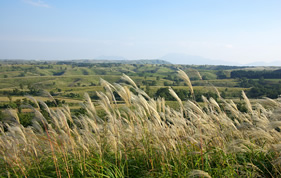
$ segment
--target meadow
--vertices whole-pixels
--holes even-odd
[[[163,64],[129,64],[107,63],[57,62],[23,61],[0,61],[0,97],[6,97],[9,95],[13,97],[23,96],[29,94],[33,96],[42,96],[42,90],[47,91],[52,94],[53,97],[58,97],[62,99],[70,99],[77,98],[82,99],[84,92],[88,92],[93,100],[92,91],[102,90],[100,83],[100,78],[112,83],[119,81],[123,73],[130,76],[140,88],[144,89],[153,98],[159,88],[171,86],[181,89],[188,89],[180,78],[177,77],[176,73],[177,69],[182,69],[188,74],[193,82],[193,86],[204,93],[209,91],[203,88],[207,87],[212,87],[212,85],[220,88],[222,87],[230,89],[230,91],[224,91],[231,97],[232,94],[239,94],[243,88],[238,86],[238,80],[229,78],[225,79],[219,79],[217,73],[222,69],[227,69],[223,71],[229,76],[229,69],[236,69],[237,67],[230,68],[226,66],[222,67],[208,66],[181,65]],[[198,69],[203,80],[200,79],[197,74]]]
[[[14,108],[4,108],[0,131],[0,177],[7,177],[239,177],[281,177],[281,139],[280,103],[278,99],[265,98],[261,99],[249,99],[243,90],[250,90],[239,86],[239,80],[230,78],[224,79],[201,80],[200,69],[199,74],[185,65],[182,70],[172,67],[176,71],[166,75],[146,72],[138,76],[133,65],[126,68],[132,71],[132,76],[124,74],[110,75],[110,68],[107,75],[69,75],[53,76],[46,71],[44,76],[31,77],[36,74],[26,73],[23,77],[15,76],[22,73],[9,70],[1,70],[3,84],[1,88],[2,95],[1,102],[10,104],[15,100],[24,101],[23,96],[17,95],[10,97],[3,95],[8,92],[18,89],[16,93],[22,91],[29,102]],[[25,108],[33,115],[29,124],[24,126],[20,111]],[[165,97],[155,96],[158,88],[166,87],[171,99],[167,101]],[[181,90],[185,90],[188,95],[187,99],[182,100],[179,94]],[[13,85],[10,81],[19,81],[23,83],[23,87]],[[41,91],[37,93],[37,84],[45,89],[44,96]],[[148,69],[166,70],[164,66],[155,66]],[[74,113],[70,107],[79,107],[81,112]],[[209,70],[210,75],[218,76],[217,70]],[[36,96],[26,95],[30,91],[35,91]],[[53,65],[59,69],[71,66]],[[157,82],[146,84],[142,83],[149,80]],[[171,82],[172,86],[164,85],[164,82]],[[63,99],[67,101],[59,104]],[[43,77],[47,80],[38,80]],[[39,73],[43,73],[39,67]],[[228,86],[223,85],[229,82]]]

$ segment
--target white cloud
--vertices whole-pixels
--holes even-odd
[[[50,8],[50,5],[49,5],[41,0],[24,0],[22,1],[33,6],[41,7]]]

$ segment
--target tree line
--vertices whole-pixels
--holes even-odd
[[[231,78],[242,78],[244,77],[250,79],[258,79],[262,77],[266,79],[281,79],[281,69],[272,71],[268,70],[264,70],[260,71],[256,70],[238,70],[232,71],[230,75]]]

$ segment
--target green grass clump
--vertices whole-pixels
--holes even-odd
[[[127,76],[123,75],[122,79],[128,84],[112,84],[102,79],[101,84],[104,88],[105,92],[96,92],[99,99],[96,103],[102,112],[98,111],[87,93],[82,105],[87,114],[73,116],[68,106],[52,109],[47,107],[42,101],[38,101],[44,114],[33,108],[34,117],[31,127],[23,127],[20,120],[15,111],[10,111],[11,116],[10,122],[1,124],[0,147],[0,177],[7,177],[189,177],[277,177],[281,176],[280,158],[281,148],[280,120],[273,109],[280,107],[280,103],[273,100],[268,100],[273,107],[267,110],[259,104],[253,105],[243,93],[246,108],[248,112],[240,112],[234,102],[219,97],[218,102],[212,98],[208,99],[203,97],[204,103],[198,104],[193,100],[182,102],[171,88],[169,90],[178,102],[177,107],[172,108],[167,105],[164,98],[152,99],[143,91]],[[115,92],[122,98],[124,105],[118,106],[114,93]],[[188,83],[190,90],[192,85]],[[187,77],[181,73],[183,78]],[[186,82],[191,82],[187,78]]]

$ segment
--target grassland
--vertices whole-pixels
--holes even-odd
[[[197,103],[194,98],[183,102],[170,87],[169,91],[176,101],[172,101],[175,107],[171,108],[168,101],[163,98],[150,97],[131,80],[126,75],[116,84],[102,80],[101,84],[104,89],[97,92],[98,99],[93,102],[87,93],[83,100],[84,114],[73,116],[68,106],[50,108],[38,99],[32,99],[38,107],[31,108],[34,115],[31,126],[24,128],[16,110],[8,110],[12,117],[8,118],[5,123],[1,124],[0,147],[0,176],[5,177],[281,177],[281,167],[280,163],[281,157],[280,109],[281,103],[275,100],[263,99],[263,105],[267,105],[267,109],[257,102],[251,102],[242,91],[242,97],[246,110],[241,112],[231,99],[226,99],[218,95],[217,101],[212,98],[203,98],[203,103]],[[180,74],[187,86],[176,86],[190,90],[194,90],[189,79]],[[116,104],[115,91],[121,97],[122,105]],[[219,88],[220,91],[225,89]]]
[[[101,78],[111,83],[119,82],[122,74],[124,73],[130,76],[140,88],[144,89],[151,97],[157,97],[155,94],[159,88],[171,86],[176,89],[181,89],[186,90],[187,88],[182,80],[176,76],[176,72],[178,68],[183,69],[190,77],[196,90],[203,94],[207,92],[213,92],[212,85],[218,87],[220,91],[224,90],[228,98],[237,97],[244,88],[239,87],[237,79],[218,79],[216,66],[205,66],[203,69],[202,66],[191,66],[164,64],[116,64],[111,63],[97,64],[93,63],[57,62],[39,62],[33,61],[29,62],[15,61],[14,62],[4,61],[0,66],[0,104],[9,104],[10,99],[7,97],[12,97],[12,102],[18,99],[22,99],[20,96],[31,94],[31,89],[34,89],[32,96],[37,95],[43,97],[42,92],[43,90],[52,94],[54,98],[67,101],[72,107],[73,103],[69,103],[73,99],[82,99],[83,95],[85,92],[89,93],[92,99],[96,99],[95,91],[104,91],[100,84],[100,80]],[[201,75],[206,80],[201,80],[198,78],[197,69]],[[45,96],[44,101],[49,100],[49,96]],[[11,93],[14,89],[19,93]],[[38,90],[42,91],[36,93],[34,93]]]

